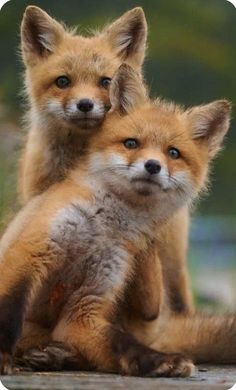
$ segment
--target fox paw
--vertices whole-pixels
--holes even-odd
[[[33,348],[25,352],[21,357],[17,359],[17,364],[23,366],[30,368],[35,371],[53,371],[86,369],[88,368],[88,363],[78,353],[61,343],[53,342],[41,349]]]
[[[167,355],[163,358],[162,362],[158,363],[156,368],[151,372],[151,376],[155,376],[176,377],[188,377],[193,375],[195,371],[195,367],[192,361],[180,355]]]
[[[133,353],[123,356],[120,360],[120,365],[123,373],[130,375],[146,376],[151,377],[187,377],[192,375],[195,371],[195,367],[191,360],[180,355],[176,355],[172,354],[168,355],[150,350],[145,352]]]

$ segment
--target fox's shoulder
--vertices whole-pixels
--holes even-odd
[[[40,195],[38,195],[28,202],[26,206],[22,208],[7,229],[0,242],[0,246],[1,254],[7,250],[15,240],[24,239],[28,237],[32,237],[36,234],[46,236],[51,223],[51,222],[60,210],[70,206],[74,201],[79,202],[90,201],[92,198],[92,193],[88,186],[82,183],[79,185],[71,180],[69,179],[51,186],[47,191]]]

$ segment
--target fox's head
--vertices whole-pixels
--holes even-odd
[[[141,8],[136,8],[126,13],[120,18],[100,32],[91,37],[83,37],[65,29],[63,25],[59,23],[38,7],[30,6],[26,8],[21,27],[21,44],[23,60],[26,67],[26,88],[31,101],[34,113],[46,118],[60,121],[60,125],[70,125],[81,128],[92,128],[98,126],[105,116],[106,112],[110,109],[109,90],[110,82],[115,72],[123,62],[127,62],[140,73],[145,54],[147,30],[145,17]]]
[[[91,151],[89,167],[91,173],[101,178],[103,182],[111,187],[118,193],[128,195],[136,201],[149,202],[153,205],[157,204],[164,205],[166,201],[170,208],[183,205],[192,201],[206,184],[210,161],[215,157],[221,146],[223,139],[229,128],[230,116],[230,103],[225,100],[218,101],[205,105],[194,107],[186,110],[172,103],[167,103],[160,100],[151,101],[147,96],[138,74],[127,65],[122,65],[114,77],[110,89],[110,97],[113,107],[106,120],[98,136],[91,139]]]

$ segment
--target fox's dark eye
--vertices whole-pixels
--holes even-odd
[[[126,139],[123,143],[126,148],[129,149],[134,149],[138,148],[139,145],[137,140],[135,139]]]
[[[102,79],[101,77],[100,84],[103,88],[108,89],[109,86],[111,82],[111,78],[107,77],[103,77]]]
[[[168,152],[169,156],[173,159],[177,159],[180,158],[180,153],[178,149],[176,148],[170,147],[172,148],[169,148]]]
[[[71,81],[70,80],[67,76],[61,76],[57,78],[55,82],[58,88],[62,89],[67,88],[70,84]]]

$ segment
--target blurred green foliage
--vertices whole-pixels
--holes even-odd
[[[198,104],[221,98],[229,98],[234,102],[236,98],[236,9],[225,0],[89,0],[85,1],[79,0],[49,0],[37,0],[33,1],[23,0],[11,0],[3,8],[0,14],[0,50],[1,54],[0,69],[0,99],[7,108],[9,120],[19,123],[20,114],[23,110],[19,93],[22,87],[22,65],[18,55],[20,23],[24,9],[27,5],[32,4],[40,6],[56,18],[65,22],[69,25],[79,25],[79,31],[84,34],[88,32],[89,27],[99,27],[117,17],[129,9],[136,6],[142,6],[145,11],[149,27],[149,47],[145,70],[146,78],[150,86],[152,95],[160,95],[166,98],[175,100],[186,105]],[[212,194],[208,199],[201,203],[199,211],[203,214],[236,214],[236,185],[235,181],[236,163],[236,123],[233,121],[226,149],[216,163]],[[0,162],[1,210],[11,195],[4,190],[9,175],[11,163],[5,161],[11,159],[3,153]]]

